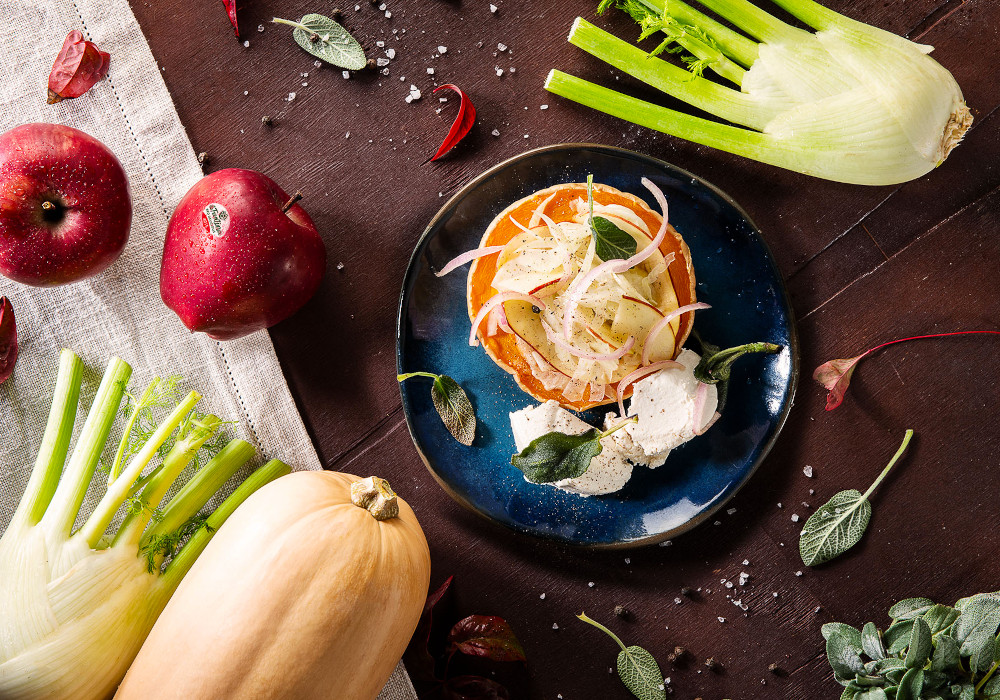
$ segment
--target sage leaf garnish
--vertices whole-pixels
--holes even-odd
[[[366,67],[367,61],[364,50],[354,37],[342,26],[334,20],[319,14],[306,14],[298,22],[274,17],[272,22],[292,26],[294,39],[299,46],[312,55],[335,66],[350,70],[360,70]]]
[[[666,694],[663,675],[654,657],[646,650],[638,646],[632,646],[626,647],[618,637],[605,626],[588,617],[584,612],[576,616],[581,620],[603,631],[614,639],[621,649],[617,658],[617,668],[619,676],[626,687],[638,700],[665,700]]]
[[[868,498],[903,455],[913,435],[913,430],[908,429],[900,446],[894,456],[875,481],[864,494],[854,489],[839,492],[809,517],[801,531],[799,545],[800,555],[805,565],[814,566],[830,561],[853,547],[862,537],[869,523],[872,510]]]
[[[761,342],[750,343],[721,350],[717,347],[706,343],[702,341],[702,357],[694,371],[694,375],[700,382],[708,384],[715,384],[728,381],[730,377],[732,366],[743,355],[759,353],[770,354],[781,352],[782,346],[773,343]]]
[[[474,409],[464,389],[452,377],[425,372],[412,372],[410,373],[397,375],[397,381],[402,382],[413,377],[426,377],[434,380],[431,387],[431,396],[433,404],[447,430],[462,444],[471,446],[474,441],[477,423]]]
[[[517,455],[512,456],[511,464],[523,472],[528,481],[535,483],[546,483],[579,477],[587,471],[593,458],[601,454],[603,450],[600,440],[636,420],[631,418],[603,432],[593,427],[582,434],[570,435],[556,431],[545,434],[535,439]]]
[[[592,188],[593,190],[593,175],[588,175],[587,182],[587,188],[589,211],[588,221],[595,244],[595,251],[598,257],[605,261],[616,259],[627,259],[635,255],[637,248],[637,242],[631,235],[620,228],[609,219],[594,215],[593,210],[594,206]]]
[[[1000,627],[1000,596],[994,593],[977,595],[962,599],[953,606],[935,604],[927,598],[909,598],[893,605],[888,614],[895,622],[882,634],[873,623],[867,623],[860,633],[853,627],[840,623],[829,623],[821,628],[827,643],[828,660],[837,679],[845,688],[841,697],[850,700],[868,700],[875,697],[920,700],[1000,700],[1000,637],[997,632]]]

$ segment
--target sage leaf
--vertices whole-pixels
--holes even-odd
[[[879,660],[885,658],[885,651],[880,634],[874,623],[868,622],[864,626],[861,633],[861,642],[862,648],[869,658],[875,660]]]
[[[952,626],[959,616],[959,611],[949,606],[937,604],[927,610],[922,617],[930,629],[931,636],[934,637],[945,632]]]
[[[431,387],[431,396],[432,402],[446,429],[463,445],[471,446],[475,437],[477,423],[474,409],[464,389],[452,377],[425,372],[413,372],[397,375],[397,381],[401,382],[414,377],[426,377],[434,380]]]
[[[946,672],[960,670],[960,648],[958,642],[952,637],[946,634],[942,634],[937,638],[935,647],[931,661],[931,671]]]
[[[961,655],[966,656],[971,656],[982,649],[996,634],[1000,621],[1000,599],[992,596],[975,596],[965,607],[960,616],[954,624],[953,635],[961,646]]]
[[[854,696],[854,700],[888,700],[888,697],[884,689],[880,687],[873,687],[859,693]]]
[[[956,693],[953,685],[952,692],[952,697],[956,698],[956,700],[974,700],[976,696],[975,684],[969,682],[965,682],[958,686],[958,692]],[[984,693],[985,700],[991,700],[991,697],[988,693]],[[997,696],[991,696],[994,698]]]
[[[852,682],[845,687],[839,700],[856,700],[859,694],[865,692],[864,690]]]
[[[512,457],[511,464],[522,471],[527,479],[534,483],[543,483],[578,477],[587,471],[593,458],[602,453],[603,447],[600,442],[603,433],[593,428],[579,435],[569,435],[559,432],[550,432],[535,439],[518,454]]]
[[[696,379],[703,383],[710,384],[727,383],[731,375],[732,366],[739,358],[749,354],[774,354],[782,351],[782,346],[773,343],[759,342],[749,343],[721,350],[714,346],[702,342],[703,355],[693,372]]]
[[[899,601],[889,609],[889,615],[894,621],[901,620],[910,619],[921,616],[927,612],[934,604],[932,600],[925,598],[910,598]]]
[[[829,641],[834,636],[844,636],[853,646],[862,647],[862,633],[856,628],[847,624],[838,622],[825,623],[821,628],[821,633],[825,641]]]
[[[925,664],[930,657],[932,650],[932,642],[930,629],[925,621],[921,618],[915,618],[910,642],[905,659],[905,666],[910,669],[917,668],[923,668]]]
[[[601,260],[606,261],[617,259],[627,259],[635,255],[637,248],[637,241],[628,233],[624,231],[607,218],[594,216],[593,185],[593,175],[587,175],[587,190],[589,210],[588,222],[595,244],[595,252]]]
[[[275,23],[285,24],[293,27],[293,38],[299,46],[312,55],[332,65],[349,70],[360,70],[366,67],[367,61],[364,50],[354,37],[342,26],[334,20],[319,14],[307,14],[298,22],[277,18],[271,20]]]
[[[924,683],[924,671],[920,668],[911,668],[905,673],[900,681],[896,696],[896,700],[920,700],[921,695]]]
[[[826,651],[829,662],[833,670],[837,681],[845,685],[854,679],[859,674],[864,672],[864,663],[861,658],[862,650],[860,644],[856,644],[849,636],[841,633],[835,633],[827,638]]]
[[[883,675],[891,671],[905,668],[903,659],[892,657],[887,657],[876,661],[875,662],[871,672],[877,673]]]
[[[611,637],[621,648],[617,658],[617,668],[619,676],[626,687],[638,700],[665,700],[666,694],[663,674],[653,656],[646,650],[638,646],[632,646],[626,647],[618,637],[606,627],[582,613],[576,616],[581,620],[603,631]]]
[[[914,622],[911,619],[907,620],[902,620],[894,623],[887,629],[883,635],[883,641],[886,647],[888,654],[893,655],[900,653],[909,645]]]
[[[983,646],[978,649],[970,656],[969,667],[973,673],[983,673],[987,671],[993,663],[995,654],[997,648],[996,639],[991,636]]]
[[[809,517],[801,531],[799,545],[800,555],[806,566],[815,566],[829,561],[850,549],[861,539],[870,521],[871,507],[868,498],[902,456],[912,437],[913,431],[908,429],[900,446],[891,460],[867,491],[863,494],[853,489],[839,492]]]

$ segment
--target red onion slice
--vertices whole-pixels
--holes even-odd
[[[564,340],[554,331],[550,329],[547,325],[543,324],[543,328],[549,340],[558,347],[562,348],[574,356],[595,361],[611,361],[619,359],[629,352],[635,343],[635,339],[632,335],[628,339],[619,349],[612,353],[602,354],[581,350]]]
[[[545,303],[540,299],[534,296],[513,292],[500,292],[486,301],[477,314],[472,324],[469,339],[469,345],[475,347],[480,344],[476,336],[478,328],[484,319],[497,304],[508,301],[526,301],[537,307],[541,310],[546,308]]]
[[[624,392],[630,384],[640,379],[661,369],[670,368],[684,368],[682,364],[673,360],[665,360],[640,367],[627,375],[617,383],[617,398],[620,415],[622,418],[626,418],[623,402]]]
[[[652,342],[659,333],[675,318],[685,313],[697,310],[712,308],[709,304],[701,302],[691,304],[680,307],[669,313],[651,327],[644,342],[641,365],[649,365],[649,354],[652,346]]]
[[[708,422],[700,429],[696,431],[696,435],[701,435],[708,431],[721,417],[721,413],[716,411]]]
[[[457,268],[475,259],[501,252],[505,246],[491,246],[487,247],[474,249],[461,254],[450,261],[439,271],[433,274],[437,277],[442,277]]]

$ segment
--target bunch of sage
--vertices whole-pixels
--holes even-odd
[[[938,604],[926,598],[913,598],[900,601],[890,608],[889,613],[892,623],[882,632],[870,621],[860,630],[849,625],[835,622],[823,626],[822,633],[826,641],[826,652],[837,681],[845,687],[840,700],[933,700],[1000,700],[1000,675],[996,674],[1000,661],[1000,592],[979,594],[959,600],[954,607]]]

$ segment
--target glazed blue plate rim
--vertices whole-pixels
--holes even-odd
[[[419,456],[433,478],[449,496],[462,506],[488,521],[513,531],[556,542],[588,549],[626,549],[646,546],[671,539],[692,529],[710,518],[728,503],[753,476],[773,447],[785,424],[794,399],[800,377],[800,354],[798,332],[788,291],[770,248],[753,221],[741,206],[726,193],[711,183],[684,169],[657,158],[616,146],[584,142],[554,144],[529,150],[500,162],[473,178],[448,199],[431,219],[419,238],[410,257],[403,279],[397,312],[396,345],[397,373],[403,370],[407,302],[421,255],[438,230],[439,225],[476,188],[502,171],[524,160],[561,151],[595,151],[629,160],[634,160],[663,171],[670,176],[686,178],[711,191],[734,210],[743,220],[762,251],[780,290],[787,321],[790,364],[787,387],[780,413],[774,420],[772,433],[761,446],[759,454],[743,475],[729,485],[724,496],[683,523],[670,529],[637,538],[601,541],[581,540],[554,535],[551,532],[496,519],[453,489],[447,478],[441,475],[421,448],[415,430],[413,417],[400,384],[402,408],[410,437]]]

